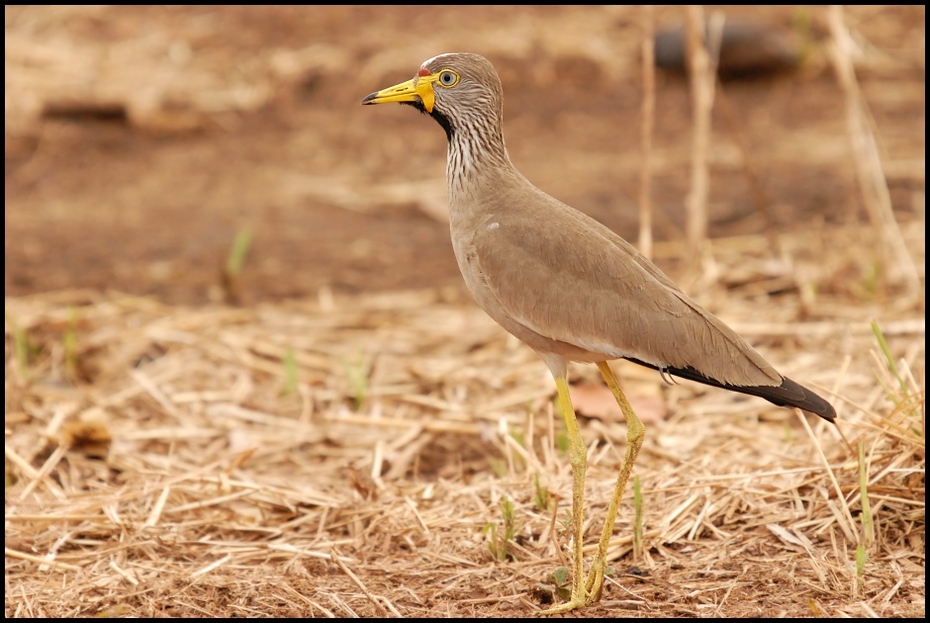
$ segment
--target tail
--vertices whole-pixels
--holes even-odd
[[[817,415],[832,423],[836,417],[836,413],[833,407],[823,398],[801,385],[785,377],[780,386],[739,386],[723,383],[703,375],[692,367],[679,368],[669,367],[664,368],[632,358],[626,358],[637,364],[692,381],[740,393],[761,397],[778,406],[795,407]]]

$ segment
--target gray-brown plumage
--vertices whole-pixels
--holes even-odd
[[[513,167],[505,147],[502,126],[502,85],[491,63],[477,54],[456,53],[439,55],[423,63],[415,79],[367,96],[362,104],[397,102],[412,105],[437,120],[448,137],[447,176],[452,244],[461,272],[477,303],[500,325],[542,355],[556,380],[572,443],[570,452],[575,478],[573,503],[576,557],[571,601],[546,612],[566,611],[595,601],[600,597],[607,546],[618,502],[642,440],[642,428],[605,362],[620,357],[682,378],[761,397],[781,406],[797,407],[833,421],[836,413],[830,404],[806,388],[782,376],[731,329],[691,299],[634,247],[603,225],[539,190]],[[584,450],[565,382],[568,361],[596,362],[627,418],[630,445],[595,561],[586,583],[581,581],[581,498],[584,469]]]

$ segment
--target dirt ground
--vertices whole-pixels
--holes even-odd
[[[327,615],[526,616],[547,602],[546,577],[559,563],[548,510],[533,507],[532,483],[540,474],[563,501],[571,486],[566,457],[539,439],[554,390],[534,354],[509,340],[473,307],[452,256],[445,207],[445,138],[434,122],[401,106],[360,107],[364,95],[412,77],[422,60],[446,51],[480,51],[498,67],[505,89],[507,147],[516,166],[539,187],[636,241],[640,174],[641,10],[627,7],[6,7],[5,223],[7,508],[7,616],[323,616]],[[709,210],[717,275],[690,278],[691,293],[766,348],[777,364],[831,392],[846,389],[846,413],[873,446],[880,536],[865,578],[850,572],[860,528],[856,458],[834,433],[814,424],[839,483],[823,470],[814,444],[794,415],[725,396],[643,383],[637,404],[657,431],[641,467],[654,521],[635,563],[628,541],[613,554],[618,573],[594,616],[922,615],[924,610],[923,421],[925,88],[924,7],[848,8],[857,77],[878,142],[890,203],[918,272],[917,293],[881,250],[851,155],[846,99],[829,61],[825,10],[790,7],[726,8],[727,19],[753,20],[795,41],[804,59],[797,69],[720,84],[714,111]],[[680,75],[658,72],[652,195],[657,263],[677,280],[690,274],[682,246],[691,160],[690,86]],[[916,436],[879,435],[908,410],[882,401],[868,321],[885,323],[892,359],[911,365],[920,423],[896,423]],[[623,426],[598,416],[584,419],[594,466],[593,544],[625,435]],[[53,449],[72,420],[100,422],[112,440],[109,463]],[[506,556],[493,557],[485,525],[499,521],[502,498],[516,499],[520,530]],[[235,238],[249,231],[252,245],[232,285],[223,272]],[[680,8],[656,8],[657,26],[680,24]],[[778,448],[763,451],[751,445],[767,435]],[[293,359],[298,382],[281,378]],[[77,331],[80,348],[68,347],[69,327]],[[682,414],[704,413],[703,428]],[[791,271],[772,268],[790,256]]]
[[[621,9],[581,10],[553,7],[513,9],[294,8],[7,9],[7,75],[5,285],[8,296],[77,286],[153,295],[166,302],[208,302],[237,230],[251,227],[253,256],[244,269],[242,291],[247,302],[316,295],[321,286],[345,293],[431,287],[462,288],[443,220],[445,148],[442,132],[405,108],[369,109],[357,105],[366,94],[410,77],[423,59],[446,50],[482,50],[499,67],[506,89],[508,147],[517,166],[543,189],[634,239],[637,220],[640,94],[637,15]],[[758,232],[765,226],[742,166],[739,143],[749,152],[762,200],[780,232],[852,218],[858,204],[852,167],[839,165],[847,152],[842,97],[833,74],[823,60],[815,58],[802,71],[775,79],[732,83],[724,89],[728,113],[718,112],[710,205],[713,236]],[[863,69],[863,87],[890,163],[889,184],[895,206],[912,211],[911,193],[921,190],[912,172],[924,154],[914,126],[923,122],[923,100],[904,91],[922,87],[923,61],[908,55],[920,42],[924,27],[912,9],[852,13],[869,46],[880,46],[880,70]],[[680,240],[689,178],[690,112],[687,82],[661,74],[657,89],[655,206],[657,240]],[[752,16],[783,30],[797,17],[790,9],[769,9]],[[116,107],[124,114],[69,113],[68,103]],[[671,9],[657,12],[660,25],[681,18]]]

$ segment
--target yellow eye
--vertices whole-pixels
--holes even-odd
[[[451,70],[446,69],[440,72],[438,80],[441,85],[445,87],[451,87],[458,83],[459,79],[459,75]]]

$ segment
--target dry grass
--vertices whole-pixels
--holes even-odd
[[[558,418],[552,419],[553,384],[541,362],[473,307],[458,308],[419,293],[241,309],[167,307],[146,299],[75,291],[6,300],[6,609],[13,616],[135,615],[529,615],[545,600],[547,579],[561,563],[554,542],[564,546],[571,479]],[[647,440],[637,468],[645,501],[644,558],[631,560],[633,507],[625,501],[611,554],[615,573],[595,614],[694,615],[848,615],[919,616],[924,610],[924,319],[920,300],[903,304],[891,290],[867,300],[828,286],[857,267],[858,230],[831,229],[783,239],[785,255],[803,267],[816,240],[830,239],[832,251],[816,272],[818,316],[810,313],[798,292],[769,296],[794,276],[765,274],[764,239],[715,240],[712,254],[730,283],[702,297],[785,371],[831,395],[840,415],[838,428],[751,400],[685,383],[664,388],[657,373],[618,365],[623,382],[647,424]],[[622,418],[582,418],[590,459],[586,532],[593,546],[624,448]],[[499,508],[504,497],[515,503],[515,536],[503,561],[489,551],[489,521],[504,531]],[[863,445],[874,540],[862,526],[858,445]],[[868,325],[879,318],[901,379],[893,378]],[[903,230],[922,261],[923,226],[914,223]],[[560,505],[539,503],[536,480]],[[861,544],[869,556],[857,574],[856,549]],[[580,367],[576,374],[593,379],[594,368]]]
[[[174,307],[122,293],[72,290],[5,299],[6,616],[500,616],[533,614],[557,590],[550,578],[566,560],[571,479],[560,418],[553,413],[554,385],[542,362],[472,305],[455,306],[433,293],[406,293],[253,306]],[[602,602],[584,613],[596,616],[922,616],[925,612],[925,281],[924,164],[899,159],[897,176],[912,181],[914,208],[892,238],[878,228],[827,226],[708,241],[697,298],[750,340],[784,373],[828,395],[840,413],[837,427],[752,399],[687,383],[665,386],[657,373],[617,364],[618,376],[648,430],[637,468],[645,503],[642,557],[633,555],[632,494],[623,504],[609,559],[614,568]],[[120,102],[137,127],[177,133],[204,126],[220,110],[258,110],[292,74],[342,71],[353,58],[346,47],[310,46],[297,55],[274,50],[243,64],[231,79],[226,65],[198,55],[184,72],[170,66],[154,74],[137,70],[147,59],[174,50],[173,64],[184,65],[188,51],[172,48],[170,38],[129,37],[118,55],[85,56],[40,30],[27,37],[8,37],[8,126],[28,126],[43,110],[41,91],[52,104]],[[623,419],[602,409],[594,367],[577,366],[572,378],[589,456],[585,533],[591,556],[625,448]],[[559,38],[566,25],[559,19],[521,31],[477,30],[486,53],[528,54],[539,47],[593,58],[610,79],[633,73],[635,38]],[[766,149],[808,162],[835,163],[847,158],[813,129],[802,144],[774,140]],[[371,207],[370,187],[320,176],[317,192],[350,209]],[[369,86],[409,65],[410,48],[373,55],[358,81]],[[689,265],[676,244],[654,244],[657,262],[679,278]],[[402,201],[422,196],[428,180],[394,188]],[[865,70],[878,74],[896,65],[873,53]],[[513,503],[512,540],[504,540],[506,499]],[[892,357],[885,358],[869,324],[876,320]],[[374,20],[353,35],[363,40],[382,26]],[[896,270],[911,273],[911,259],[919,282],[892,279]],[[46,15],[65,24],[70,10],[57,9]],[[863,23],[884,8],[860,8]],[[29,67],[46,66],[41,83]]]

